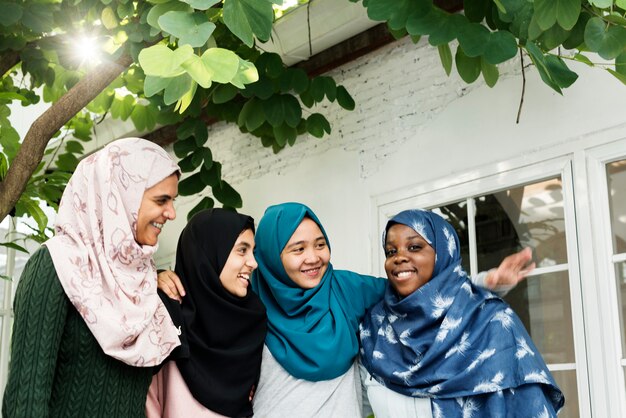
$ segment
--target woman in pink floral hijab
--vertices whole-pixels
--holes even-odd
[[[156,271],[152,257],[157,247],[158,236],[164,223],[176,217],[173,201],[177,194],[179,168],[164,150],[151,142],[138,138],[128,138],[112,142],[80,163],[64,191],[55,225],[55,236],[33,255],[26,266],[17,289],[14,306],[15,315],[10,373],[3,404],[3,417],[48,416],[55,417],[144,416],[145,401],[153,369],[180,343],[174,326],[156,292]]]

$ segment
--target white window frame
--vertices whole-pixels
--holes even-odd
[[[626,159],[626,138],[622,140],[593,148],[579,157],[586,169],[581,175],[585,175],[588,186],[588,205],[576,210],[587,217],[581,224],[589,229],[590,243],[581,243],[581,254],[591,255],[585,274],[592,267],[595,271],[595,280],[585,281],[583,291],[590,296],[585,309],[595,305],[596,309],[588,309],[594,316],[587,315],[589,348],[588,352],[591,373],[596,370],[604,372],[593,376],[593,381],[603,384],[599,388],[594,384],[591,389],[592,395],[601,399],[606,403],[606,416],[610,416],[617,411],[621,411],[615,416],[624,416],[626,412],[626,390],[622,357],[621,336],[615,268],[613,256],[611,224],[606,165],[614,161]]]
[[[380,237],[388,218],[404,209],[437,207],[466,199],[467,197],[483,195],[518,186],[560,176],[562,181],[563,203],[568,262],[567,267],[569,277],[576,373],[580,416],[591,416],[592,405],[589,393],[589,375],[583,314],[583,303],[577,235],[577,228],[574,201],[574,154],[568,153],[561,156],[534,163],[524,159],[512,160],[427,182],[417,184],[412,187],[375,196],[372,200],[372,222],[371,233],[373,237]],[[372,249],[372,257],[373,271],[383,274],[382,249],[379,238]],[[472,266],[470,274],[476,274],[476,250],[471,247],[475,245],[475,228],[470,224],[470,262]],[[556,365],[551,370],[571,369],[571,365]],[[472,215],[474,207],[468,207],[468,214]],[[596,416],[610,416],[607,410],[607,414],[600,413]],[[594,403],[594,414],[598,412]],[[534,274],[541,274],[539,268]]]

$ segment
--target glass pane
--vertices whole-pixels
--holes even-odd
[[[508,294],[505,298],[521,319],[539,350],[548,364],[575,363],[573,332],[568,272],[557,272],[531,277],[521,283]]]
[[[478,271],[487,270],[498,265],[503,258],[527,246],[533,248],[533,256],[539,267],[567,263],[562,187],[560,177],[501,191],[493,194],[482,196],[476,199],[476,223],[478,262]]]
[[[626,160],[622,160],[611,163],[607,165],[607,179],[609,191],[609,203],[611,215],[614,253],[626,253],[626,198],[625,194],[626,188]]]
[[[454,227],[460,241],[461,249],[462,265],[466,272],[470,272],[469,246],[467,204],[465,200],[458,203],[451,204],[437,208],[433,208],[432,211],[440,215]]]
[[[560,418],[577,418],[580,416],[578,395],[577,391],[576,372],[573,370],[567,370],[565,371],[553,371],[552,374],[565,397],[565,404],[558,416]]]
[[[618,301],[620,312],[620,324],[622,343],[622,357],[626,359],[626,262],[621,262],[615,264],[615,269],[617,284],[617,291]]]

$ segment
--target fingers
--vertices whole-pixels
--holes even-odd
[[[172,299],[182,302],[182,298],[185,294],[184,288],[180,280],[176,274],[171,271],[167,270],[158,274],[157,281],[158,288],[162,290],[166,295]]]

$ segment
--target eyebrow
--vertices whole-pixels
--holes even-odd
[[[243,246],[247,248],[251,248],[253,246],[249,243],[244,241],[245,242],[240,242],[235,244],[235,246]]]
[[[167,194],[161,194],[163,195],[153,196],[153,199],[157,200],[166,199],[171,200],[177,197],[179,195],[177,195],[173,197],[171,195]]]
[[[289,244],[285,246],[285,249],[289,249],[295,246],[302,245],[307,241],[303,240],[302,240],[297,242]],[[316,242],[320,240],[326,240],[324,236],[323,235],[316,238],[312,241],[315,242]]]

